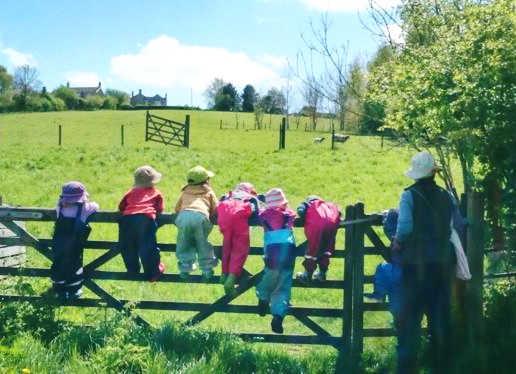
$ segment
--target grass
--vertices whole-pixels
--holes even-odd
[[[91,199],[98,202],[102,210],[116,210],[121,196],[131,187],[134,168],[148,163],[164,174],[158,187],[165,195],[166,211],[171,211],[185,181],[186,171],[198,163],[216,172],[211,184],[219,196],[243,181],[251,181],[261,193],[273,187],[282,187],[293,209],[311,193],[336,202],[343,208],[360,201],[365,203],[366,214],[396,207],[401,190],[411,183],[403,175],[413,151],[376,137],[352,136],[346,143],[338,145],[331,151],[329,139],[319,144],[313,143],[313,137],[327,135],[328,123],[325,132],[307,132],[292,125],[286,136],[286,149],[278,151],[280,116],[270,117],[271,129],[253,130],[253,115],[238,113],[238,130],[235,113],[160,111],[154,114],[182,122],[187,114],[191,114],[191,137],[189,149],[144,142],[145,113],[137,111],[125,112],[99,111],[95,112],[79,112],[8,114],[0,115],[0,192],[6,205],[54,208],[62,184],[69,180],[80,180],[87,186]],[[156,284],[106,281],[101,284],[120,298],[212,302],[223,294],[223,287],[211,285]],[[269,331],[269,321],[253,315],[230,315],[231,323],[227,323],[228,315],[218,314],[203,322],[203,327],[215,329],[223,326],[230,331]],[[324,292],[301,288],[293,290],[292,302],[297,306],[320,306],[341,307],[342,292],[329,290]],[[141,311],[142,315],[157,326],[171,319],[185,320],[194,313]],[[117,240],[117,225],[94,223],[91,240]],[[59,313],[60,318],[78,321],[98,318],[101,312],[62,309]],[[52,223],[29,223],[29,231],[38,237],[51,237]],[[388,327],[390,316],[384,312],[366,316],[366,325]],[[158,230],[159,242],[175,242],[176,228],[169,225]],[[286,317],[285,332],[310,333],[296,319]],[[342,328],[340,321],[321,318],[319,322],[332,333],[339,334]],[[30,265],[49,266],[49,262],[30,248],[27,257]],[[329,278],[342,278],[343,260],[334,259],[331,264]],[[171,253],[163,253],[168,272],[177,272],[175,256]],[[254,273],[263,267],[260,257],[253,256],[245,266]],[[234,303],[253,304],[257,301],[251,291],[236,299]],[[256,246],[262,245],[261,229],[252,229],[252,243]],[[369,258],[366,264],[367,273],[372,274],[380,258]],[[123,269],[122,261],[118,258],[106,265],[106,269]],[[386,339],[369,340],[365,343],[386,349]],[[215,226],[210,238],[213,243],[221,244],[221,235]],[[300,242],[305,239],[302,230],[296,229],[296,239]],[[58,125],[62,125],[62,146],[58,145]],[[343,248],[343,233],[338,236],[338,248]],[[124,145],[121,145],[120,128],[124,125]],[[35,286],[42,290],[50,285],[48,281]],[[87,260],[99,255],[87,250]],[[302,270],[299,258],[295,270]]]

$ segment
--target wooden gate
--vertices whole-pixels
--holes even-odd
[[[308,287],[294,279],[292,287],[303,287],[342,290],[343,307],[300,307],[292,306],[289,310],[289,315],[294,317],[314,333],[310,335],[292,334],[242,333],[238,334],[245,340],[257,342],[325,345],[332,346],[339,350],[339,355],[336,372],[353,372],[357,367],[363,347],[363,336],[389,336],[394,333],[390,328],[369,330],[363,328],[363,311],[387,310],[384,304],[363,304],[363,284],[372,282],[372,276],[364,277],[364,254],[380,254],[385,250],[385,246],[372,227],[381,225],[382,216],[377,214],[365,215],[363,204],[346,207],[345,219],[341,222],[339,232],[344,234],[344,249],[337,248],[334,258],[344,259],[344,269],[341,280],[328,280],[324,282],[314,282]],[[253,288],[262,277],[262,271],[252,274],[244,270],[248,276],[248,281],[240,285],[235,296],[222,296],[212,303],[198,302],[185,302],[121,299],[104,288],[101,281],[143,281],[143,277],[137,278],[130,276],[124,271],[107,271],[98,269],[120,254],[117,242],[89,240],[85,251],[97,251],[98,255],[84,256],[92,260],[84,263],[85,286],[98,298],[82,298],[68,302],[66,306],[87,307],[108,307],[133,314],[138,323],[147,324],[146,320],[138,315],[138,310],[167,310],[196,312],[186,323],[197,324],[205,320],[215,313],[234,313],[257,314],[257,305],[231,305],[231,301]],[[16,208],[0,207],[0,222],[13,233],[14,237],[0,238],[0,245],[24,245],[32,247],[51,260],[51,238],[37,238],[20,225],[20,221],[56,221],[55,209],[31,208]],[[49,268],[15,268],[0,266],[0,275],[50,278]],[[315,317],[335,318],[342,320],[342,329],[340,334],[334,336],[312,318]],[[100,211],[93,215],[91,221],[112,224],[116,224],[121,215],[117,212]],[[0,298],[3,302],[40,299],[44,296],[32,296],[12,294],[2,294]],[[177,274],[165,273],[158,282],[184,283]],[[175,218],[174,214],[164,214],[159,217],[160,224],[172,224]],[[160,249],[165,252],[175,252],[175,243],[160,243]],[[250,256],[260,256],[264,253],[262,247],[251,247]],[[200,275],[193,275],[189,283],[204,283]],[[297,255],[303,255],[307,242],[298,245]],[[364,236],[369,238],[374,247],[364,247]],[[210,283],[218,285],[220,277],[216,276]],[[296,221],[295,226],[300,228],[300,222]]]
[[[180,146],[188,148],[189,146],[189,138],[190,116],[186,114],[185,123],[182,123],[156,116],[151,114],[147,110],[146,115],[146,130],[145,141],[152,141],[170,145]]]

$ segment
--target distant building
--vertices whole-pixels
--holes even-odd
[[[144,96],[141,89],[139,89],[139,93],[135,96],[133,92],[130,100],[131,105],[136,106],[167,106],[167,96],[165,93],[165,97],[161,97],[160,95],[151,96],[153,97]]]
[[[83,97],[84,98],[90,96],[99,95],[103,95],[103,92],[101,87],[101,83],[100,81],[97,87],[70,87],[70,85],[68,81],[67,83],[67,88],[68,88],[76,92],[79,97]]]

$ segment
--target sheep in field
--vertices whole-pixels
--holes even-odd
[[[333,136],[333,141],[336,142],[344,142],[348,140],[349,139],[349,135],[337,134],[336,132]]]

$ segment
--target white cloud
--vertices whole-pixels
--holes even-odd
[[[325,12],[327,11],[331,13],[338,12],[354,12],[359,10],[363,10],[369,7],[369,0],[301,0],[302,3],[306,5],[310,9]],[[373,3],[378,6],[385,9],[389,9],[399,4],[401,0],[373,0]]]
[[[264,54],[260,56],[259,55],[259,60],[263,62],[264,64],[269,66],[278,71],[288,66],[288,61],[285,57],[281,56],[277,56],[269,54]]]
[[[176,38],[163,35],[150,41],[139,49],[138,53],[121,55],[111,58],[111,73],[126,82],[140,86],[152,86],[164,89],[178,89],[187,88],[197,92],[203,92],[215,78],[221,78],[227,82],[231,82],[237,89],[241,89],[247,84],[258,85],[264,82],[273,82],[278,79],[279,75],[276,70],[277,65],[271,64],[269,58],[267,64],[254,61],[243,52],[231,52],[225,49],[201,46],[190,46],[181,44]]]
[[[73,87],[96,87],[101,80],[96,73],[92,72],[83,72],[71,71],[65,73],[65,78],[68,83]]]
[[[403,43],[404,39],[403,32],[401,28],[398,24],[389,24],[389,25],[381,27],[383,34],[384,35],[392,41],[396,43]]]
[[[10,64],[14,67],[20,67],[18,66],[28,65],[33,67],[37,67],[37,62],[35,58],[31,55],[26,53],[19,52],[11,48],[2,49],[2,53],[6,55]]]

